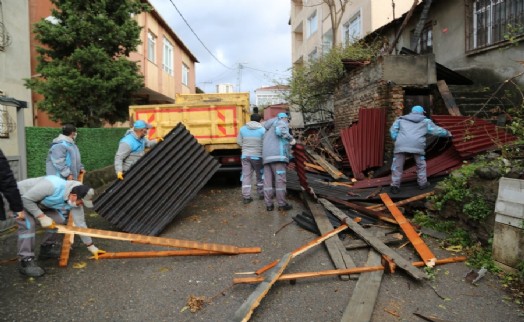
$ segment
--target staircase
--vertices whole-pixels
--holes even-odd
[[[499,125],[505,125],[507,115],[505,112],[515,105],[507,98],[503,97],[504,91],[499,91],[496,96],[493,94],[495,90],[488,87],[484,88],[468,85],[449,85],[449,88],[462,115],[467,116],[474,116]]]

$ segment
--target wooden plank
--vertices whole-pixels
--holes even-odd
[[[359,224],[355,223],[346,215],[342,211],[325,199],[318,199],[322,204],[337,217],[345,223],[357,234],[376,250],[383,255],[388,256],[393,259],[397,266],[401,268],[418,281],[429,278],[427,274],[415,268],[407,261],[377,238],[366,232]]]
[[[362,321],[370,321],[379,292],[380,286],[384,272],[382,269],[368,274],[361,274],[353,291],[349,302],[344,311],[341,322]],[[379,266],[381,263],[381,256],[373,249],[369,251],[366,266]],[[384,233],[379,231],[375,231],[374,234],[377,238],[383,237]]]
[[[330,231],[300,247],[291,252],[293,254],[293,258],[301,254],[315,246],[319,244],[333,236],[337,235],[340,232],[348,228],[344,223],[335,229]],[[262,274],[262,273],[275,266],[279,262],[277,260],[261,268],[255,272],[258,275]]]
[[[314,169],[318,171],[325,172],[327,172],[324,168],[318,165],[312,164],[313,163],[304,162],[304,165],[307,167]]]
[[[347,269],[343,269],[329,270],[317,272],[302,272],[287,274],[282,274],[277,281],[285,281],[301,279],[321,277],[330,276],[351,274],[372,272],[380,270],[384,270],[384,266],[372,266],[368,267],[359,267]],[[264,281],[264,277],[260,276],[256,276],[252,277],[241,277],[232,279],[234,284],[256,284]],[[462,256],[436,260],[436,265],[441,265],[446,264],[466,261],[467,257]],[[421,261],[411,263],[415,267],[421,267],[425,266],[425,263]]]
[[[336,238],[333,238],[325,241],[325,246],[332,260],[335,267],[339,269],[352,268],[356,267],[354,262],[347,252],[345,248],[340,239]],[[307,206],[312,214],[318,227],[320,232],[323,234],[331,230],[332,230],[333,226],[327,217],[324,208],[318,204],[306,199]],[[352,278],[357,278],[357,276],[340,275],[341,280],[347,280],[351,277]]]
[[[134,258],[149,258],[160,257],[183,256],[192,256],[215,255],[232,255],[230,254],[211,251],[205,250],[192,249],[188,250],[182,250],[160,251],[153,251],[131,252],[116,252],[100,254],[98,255],[98,259],[111,259]],[[251,254],[260,253],[260,248],[238,248],[239,251],[238,254]]]
[[[428,267],[432,267],[435,265],[436,257],[418,234],[413,227],[405,217],[400,211],[394,204],[387,193],[381,193],[380,196],[382,200],[393,216],[397,221],[399,225],[406,235],[414,247],[417,252],[421,257]]]
[[[347,240],[343,241],[343,245],[345,246],[346,250],[356,249],[360,248],[369,247],[369,246],[365,241],[358,239],[355,239],[351,240]],[[387,244],[399,242],[403,240],[403,235],[398,233],[394,233],[396,234],[390,234],[383,237],[376,237],[380,240],[385,244]]]
[[[235,313],[231,320],[235,322],[240,321],[244,322],[249,320],[253,312],[259,305],[261,301],[265,296],[268,292],[272,286],[279,278],[293,257],[292,253],[287,253],[279,262],[269,273],[267,277],[255,290],[241,306]]]
[[[356,211],[361,213],[381,220],[392,224],[398,225],[397,221],[393,218],[389,216],[382,212],[368,209],[366,207],[362,206],[349,202],[340,199],[335,197],[326,197],[327,200],[334,202],[341,205],[349,207]]]
[[[432,195],[434,195],[434,191],[430,191],[430,192],[425,193],[414,196],[410,198],[404,199],[394,203],[397,206],[401,206],[408,203],[426,198]],[[372,210],[377,211],[379,211],[384,210],[388,208],[384,205],[373,205],[365,208]]]
[[[446,80],[441,80],[437,81],[437,86],[445,105],[447,108],[450,115],[455,116],[461,116],[460,110],[459,109],[454,98],[449,89],[445,81]]]
[[[74,234],[64,234],[63,238],[61,252],[58,265],[60,267],[67,267],[70,253],[71,245],[73,244],[74,238]],[[72,227],[74,226],[72,214],[69,214],[67,225],[68,227]]]
[[[238,247],[230,245],[207,243],[198,242],[194,241],[166,238],[135,234],[102,230],[77,227],[69,227],[62,225],[56,225],[57,231],[59,233],[71,233],[105,239],[121,240],[146,243],[150,243],[158,245],[207,250],[224,253],[234,254],[238,254],[239,250]]]
[[[325,170],[335,179],[339,179],[341,178],[348,179],[344,174],[335,167],[332,165],[319,155],[310,149],[306,149],[307,153],[313,157],[314,161],[318,163]]]

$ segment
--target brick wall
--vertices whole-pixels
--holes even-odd
[[[402,111],[404,107],[404,90],[402,86],[392,84],[388,84],[387,80],[383,79],[383,61],[380,60],[371,64],[363,66],[348,72],[346,76],[337,89],[334,95],[334,119],[335,131],[348,127],[358,121],[358,112],[360,108],[387,108],[387,119],[386,130],[388,130],[396,117],[402,115]],[[385,142],[386,154],[388,158],[391,154],[393,144],[388,134]]]

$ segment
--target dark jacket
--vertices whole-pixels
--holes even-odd
[[[19,212],[23,210],[23,206],[21,198],[14,175],[5,156],[4,155],[2,150],[0,150],[0,192],[7,200],[9,204],[9,208],[14,212]],[[6,220],[6,210],[4,206],[4,202],[3,198],[0,198],[0,220]]]

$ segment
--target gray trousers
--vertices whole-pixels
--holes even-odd
[[[241,178],[242,184],[242,194],[243,198],[250,198],[251,194],[253,171],[255,174],[256,180],[257,196],[263,196],[263,189],[262,162],[262,158],[254,159],[247,157],[242,160],[242,174]]]
[[[395,153],[393,159],[391,170],[392,174],[391,181],[391,186],[400,187],[402,177],[403,169],[406,157],[410,153]],[[425,156],[418,154],[413,154],[416,163],[417,177],[417,182],[419,186],[424,186],[427,182],[426,165]]]
[[[286,171],[287,163],[283,162],[273,162],[264,165],[264,198],[266,206],[270,206],[273,205],[273,196],[276,196],[278,206],[283,206],[287,204],[286,197]]]
[[[26,211],[25,212],[25,218],[16,220],[18,227],[18,255],[20,260],[35,256],[34,249],[35,251],[35,240],[36,222],[35,218]],[[47,245],[59,243],[64,235],[56,233],[54,230],[46,230],[42,239],[41,245]],[[47,210],[43,212],[58,224],[63,224],[67,221],[65,215],[59,211],[55,210]]]

